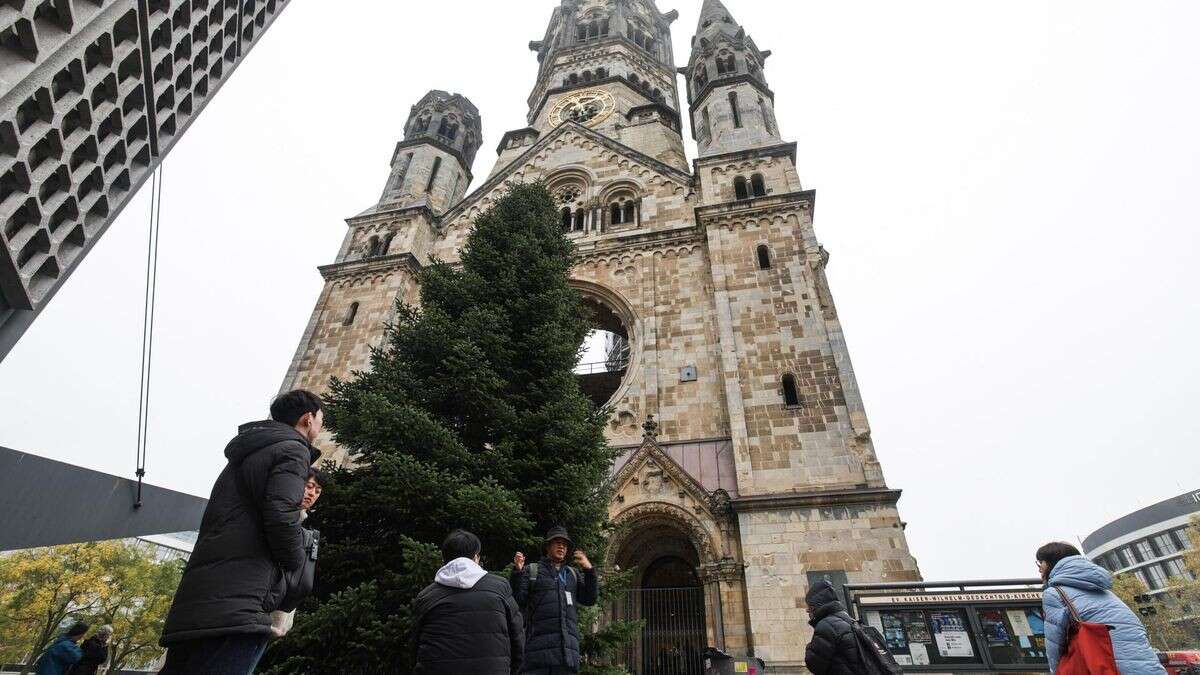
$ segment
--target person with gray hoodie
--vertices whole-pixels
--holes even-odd
[[[521,611],[514,600],[507,580],[488,573],[480,566],[481,541],[469,532],[458,530],[448,536],[442,546],[444,566],[437,572],[434,582],[421,591],[413,603],[413,615],[410,642],[415,664],[414,673],[490,675],[515,675],[520,670],[525,644],[525,634]]]

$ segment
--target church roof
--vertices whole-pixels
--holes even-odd
[[[727,17],[733,22],[732,15],[721,0],[705,0],[701,10],[696,30],[696,34],[703,32],[706,27],[706,21],[717,22],[721,22]]]
[[[542,137],[526,151],[514,159],[500,171],[489,178],[486,182],[448,210],[439,220],[444,224],[450,222],[473,204],[492,192],[529,160],[551,144],[562,135],[569,132],[577,133],[599,144],[647,166],[662,175],[684,185],[691,185],[692,175],[636,150],[597,131],[574,122],[567,122],[560,125]]]

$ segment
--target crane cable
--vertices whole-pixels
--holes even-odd
[[[149,407],[151,388],[151,366],[152,362],[156,297],[160,216],[163,179],[163,167],[161,162],[152,175],[150,217],[147,250],[146,279],[143,314],[143,329],[139,393],[136,457],[137,494],[134,508],[139,508],[143,505],[142,496],[143,479],[146,473],[146,455],[149,426]]]

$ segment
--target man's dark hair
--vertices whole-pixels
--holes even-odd
[[[298,389],[280,395],[274,399],[270,407],[271,419],[294,427],[304,415],[310,413],[315,413],[323,409],[323,405],[320,397],[310,391]]]
[[[449,562],[458,558],[474,558],[481,550],[481,542],[475,535],[464,530],[454,530],[444,541],[442,545],[443,562]]]
[[[314,467],[310,467],[306,480],[315,480],[318,486],[323,489],[329,485],[330,477],[327,472],[317,469]]]
[[[1037,550],[1036,556],[1036,560],[1046,562],[1048,566],[1048,574],[1063,559],[1068,557],[1081,555],[1080,551],[1074,546],[1068,543],[1062,542],[1053,542],[1044,545]]]
[[[82,622],[77,622],[68,629],[65,634],[69,638],[74,638],[85,635],[89,628],[89,624]]]

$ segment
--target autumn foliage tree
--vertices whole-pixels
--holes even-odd
[[[25,673],[66,624],[76,621],[85,621],[94,625],[110,624],[114,628],[110,665],[115,669],[128,665],[147,665],[163,654],[156,641],[182,571],[179,562],[158,563],[150,553],[132,544],[120,541],[109,541],[23,550],[0,558],[0,662],[18,662],[27,664],[21,672]]]

